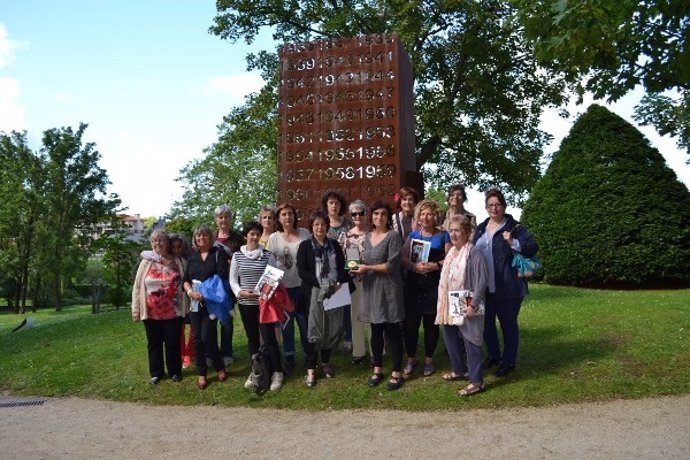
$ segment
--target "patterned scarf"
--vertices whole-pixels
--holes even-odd
[[[472,245],[469,241],[458,250],[453,246],[448,253],[444,261],[439,283],[438,292],[437,314],[435,324],[451,324],[448,305],[448,292],[452,291],[465,289],[466,270],[470,251]]]

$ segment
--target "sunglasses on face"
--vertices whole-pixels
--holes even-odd
[[[354,217],[362,217],[366,215],[366,212],[362,211],[363,212],[351,212],[351,216]]]

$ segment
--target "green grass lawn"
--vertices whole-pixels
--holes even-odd
[[[302,373],[296,372],[281,391],[259,397],[243,389],[243,383],[249,371],[249,361],[242,324],[236,317],[234,345],[237,363],[230,369],[231,378],[226,383],[216,383],[213,373],[209,374],[211,385],[203,392],[196,389],[195,368],[185,370],[183,383],[165,380],[156,386],[149,386],[145,336],[142,324],[131,321],[128,309],[92,315],[89,307],[68,308],[61,312],[45,311],[26,314],[33,317],[33,327],[9,333],[24,317],[12,314],[0,314],[0,390],[23,396],[72,396],[164,404],[238,406],[316,410],[372,408],[418,410],[453,410],[463,408],[539,406],[563,403],[690,393],[690,290],[640,291],[606,291],[533,285],[520,315],[521,345],[516,372],[504,379],[486,376],[487,392],[466,400],[455,395],[461,384],[443,382],[440,375],[449,368],[441,340],[436,355],[436,374],[427,378],[413,376],[399,392],[388,392],[383,388],[370,389],[365,382],[371,371],[367,365],[351,366],[349,357],[337,353],[332,360],[337,374],[333,380],[320,379],[314,390],[305,388]],[[384,372],[389,373],[391,363],[384,358]]]

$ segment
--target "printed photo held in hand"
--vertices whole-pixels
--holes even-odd
[[[272,296],[284,275],[284,271],[271,266],[266,266],[266,267],[254,290],[259,295],[261,299],[267,300]]]

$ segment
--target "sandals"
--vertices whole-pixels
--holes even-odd
[[[316,384],[316,375],[314,374],[307,374],[306,378],[305,379],[305,383],[308,388],[313,388]]]
[[[196,385],[199,390],[205,390],[207,387],[208,386],[208,382],[206,378],[205,377],[203,378],[199,378]]]
[[[228,378],[228,373],[227,375],[226,371],[218,371],[217,376],[219,382],[225,382]]]
[[[435,368],[433,364],[431,363],[427,363],[429,364],[425,364],[423,370],[423,375],[424,377],[428,377],[432,375],[435,372]]]
[[[389,381],[386,386],[387,391],[392,391],[397,390],[402,387],[405,381],[403,377],[401,376],[397,377],[391,376],[390,380]]]
[[[443,374],[442,379],[445,381],[455,381],[468,380],[469,376],[468,373],[460,374],[461,375],[456,374],[453,372],[449,373],[447,373]]]
[[[471,383],[464,388],[458,391],[458,396],[468,397],[482,392],[486,390],[483,384],[479,385],[472,383]]]
[[[414,371],[419,363],[416,361],[408,361],[403,370],[403,374],[406,376],[410,376]]]
[[[386,376],[382,373],[375,373],[370,377],[368,378],[367,383],[369,387],[374,387],[379,385],[384,378]]]

